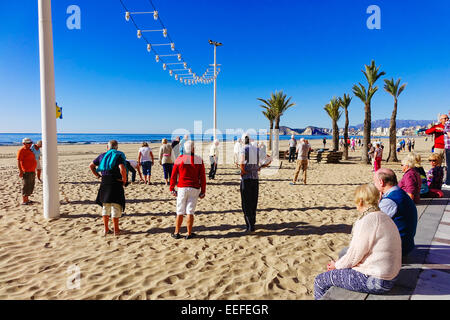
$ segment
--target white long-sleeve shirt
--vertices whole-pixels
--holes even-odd
[[[380,211],[376,211],[368,214],[354,223],[353,234],[349,248],[346,254],[340,259],[335,264],[336,269],[344,269],[351,268],[366,275],[385,280],[392,280],[397,276],[401,268],[402,251],[401,250],[401,239],[397,227],[390,217]]]

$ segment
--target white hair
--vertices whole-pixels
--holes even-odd
[[[185,142],[184,146],[184,150],[185,154],[193,154],[194,146],[194,142],[191,140],[189,140]]]

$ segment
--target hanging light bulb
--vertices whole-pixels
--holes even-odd
[[[154,20],[158,20],[159,14],[157,13],[159,12],[155,10],[153,14]]]
[[[177,58],[178,56],[178,61],[181,61],[181,54],[178,54]]]
[[[156,55],[155,58],[156,62],[159,62],[160,61],[159,56],[160,55]]]
[[[175,44],[173,43],[171,43],[171,50],[174,51],[175,51]]]
[[[183,81],[183,79],[184,78],[180,77],[180,81]]]
[[[140,38],[141,38],[142,35],[141,30],[137,30],[137,37]]]
[[[183,65],[186,70],[187,67],[187,63],[185,62],[184,61]]]
[[[166,37],[167,37],[167,29],[163,29],[163,36]]]
[[[129,21],[130,17],[130,12],[126,12],[125,15],[126,22],[127,21]]]
[[[185,84],[187,84],[187,80],[185,78],[184,83]]]
[[[178,76],[179,75],[175,74],[175,80],[178,80]]]
[[[169,72],[170,76],[173,76],[173,71],[171,69]]]
[[[147,44],[147,51],[150,52],[151,50],[151,44]]]
[[[188,69],[189,73],[192,73],[192,69],[190,68]]]
[[[166,70],[166,68],[167,68],[165,63],[163,63],[163,69]]]
[[[194,73],[193,72],[193,77],[196,78],[196,74]]]

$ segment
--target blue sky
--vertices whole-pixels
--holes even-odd
[[[448,19],[450,4],[448,0],[410,1],[392,0],[301,0],[153,0],[170,35],[183,57],[197,74],[202,74],[207,66],[213,62],[213,49],[208,38],[225,43],[218,50],[218,63],[222,64],[218,82],[218,127],[224,130],[228,128],[268,128],[268,121],[262,116],[257,97],[267,98],[276,90],[283,90],[297,105],[283,116],[281,124],[298,129],[307,126],[331,127],[331,122],[322,107],[333,97],[351,92],[352,85],[366,80],[360,70],[373,59],[387,73],[386,78],[400,78],[409,85],[399,99],[398,119],[435,119],[438,113],[450,110],[450,23]],[[56,87],[56,100],[63,108],[64,120],[58,120],[58,131],[69,133],[169,133],[178,128],[192,130],[195,120],[203,120],[203,129],[211,128],[213,119],[213,85],[186,86],[174,80],[146,49],[145,41],[137,39],[135,27],[124,19],[124,11],[119,1],[54,0],[52,4]],[[39,55],[37,1],[0,1],[0,111],[0,132],[41,132],[40,110]],[[373,99],[372,119],[390,118],[394,99],[382,90],[383,82],[378,81],[380,89]],[[366,8],[373,3],[381,8],[381,30],[368,30]],[[78,5],[81,10],[81,30],[69,30],[66,25],[68,5]],[[355,96],[350,107],[350,123],[354,125],[364,122],[363,104]],[[152,11],[148,0],[122,0],[131,11]],[[158,26],[151,15],[136,17],[145,30]],[[153,43],[165,42],[160,34],[153,34],[149,37]]]

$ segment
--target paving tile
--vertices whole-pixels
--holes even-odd
[[[443,222],[450,223],[450,209],[448,212],[447,209],[444,213],[444,214],[441,221]]]
[[[434,270],[428,270],[426,269],[420,274],[418,282],[413,294],[411,297],[411,300],[450,300],[450,273]]]
[[[441,223],[438,228],[436,232],[435,237],[438,238],[448,240],[450,240],[450,226],[445,224],[443,224]]]

